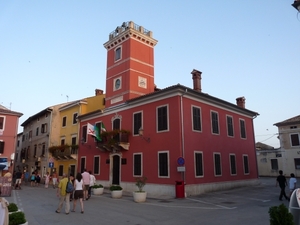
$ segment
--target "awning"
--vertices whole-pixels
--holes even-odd
[[[0,164],[0,170],[4,170],[2,169],[6,168],[6,165]]]

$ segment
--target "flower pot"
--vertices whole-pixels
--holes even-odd
[[[8,214],[16,213],[17,212],[21,212],[21,210],[19,209],[16,211],[12,212],[8,212]]]
[[[148,192],[139,192],[135,191],[134,193],[133,191],[133,198],[135,202],[139,203],[144,202],[146,201],[147,193]]]
[[[113,190],[115,191],[111,191],[111,197],[114,198],[121,198],[122,196],[122,192],[124,191],[120,190]]]
[[[24,222],[26,223],[20,224],[18,225],[28,225],[28,221]]]
[[[104,188],[93,188],[93,194],[96,195],[102,195],[104,190]]]

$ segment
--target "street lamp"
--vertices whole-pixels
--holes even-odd
[[[300,0],[295,0],[293,4],[291,4],[299,13],[300,11]]]

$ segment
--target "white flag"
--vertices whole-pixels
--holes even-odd
[[[96,136],[94,126],[92,124],[88,123],[87,126],[87,134],[89,135]]]

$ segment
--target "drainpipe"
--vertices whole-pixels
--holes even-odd
[[[183,96],[186,92],[187,94],[187,88],[184,93],[180,96],[180,104],[181,120],[181,143],[182,157],[185,158],[185,153],[184,136],[184,130],[183,109]],[[182,172],[182,179],[184,182],[185,184],[185,172],[186,171]]]

